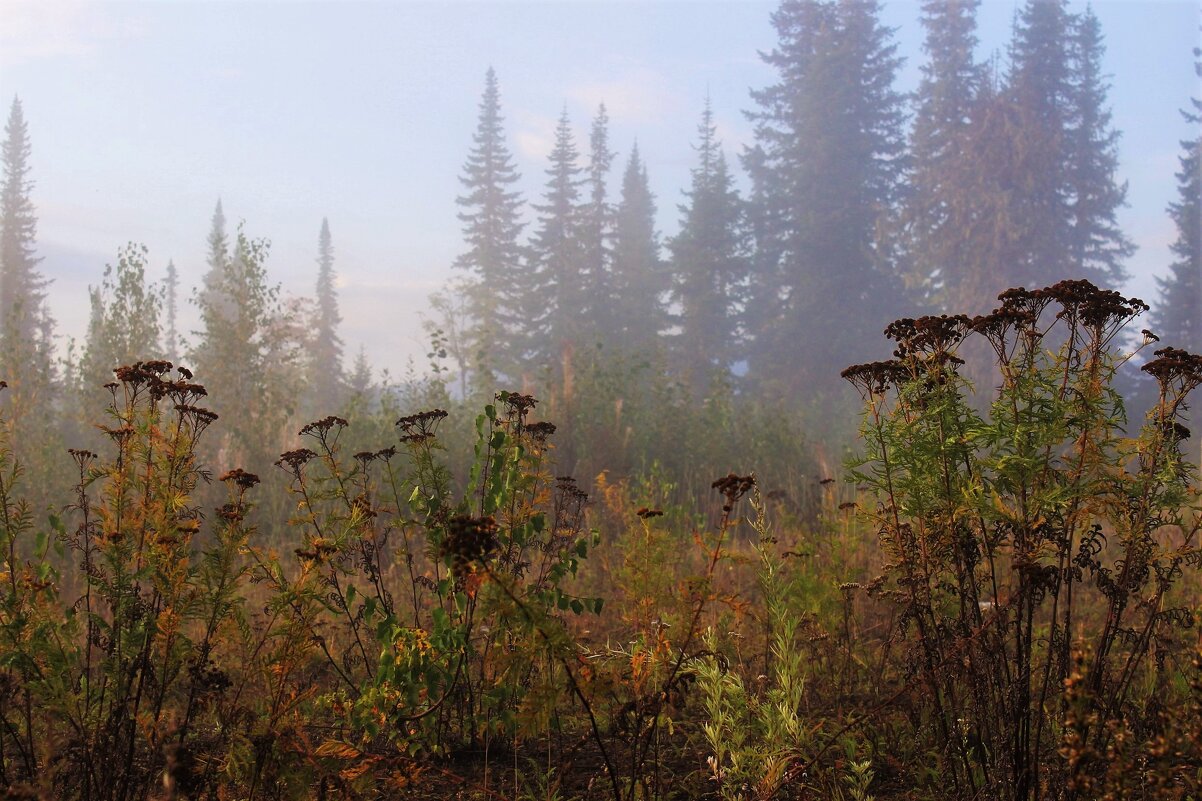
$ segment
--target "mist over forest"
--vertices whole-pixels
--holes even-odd
[[[1202,383],[1202,14],[1196,3],[788,0],[777,3],[118,3],[0,1],[0,96],[6,104],[0,180],[0,798],[160,799],[291,798],[794,798],[1202,798],[1202,649],[1197,636],[1202,525],[1189,394]]]

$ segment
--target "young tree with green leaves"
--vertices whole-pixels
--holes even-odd
[[[146,281],[147,250],[144,245],[130,243],[119,251],[116,266],[106,265],[100,287],[89,287],[91,310],[86,347],[82,362],[85,390],[97,389],[113,379],[113,370],[117,367],[159,357],[162,353],[160,342],[161,293]]]
[[[101,285],[89,287],[90,313],[84,349],[78,362],[65,378],[71,391],[67,402],[71,404],[66,416],[70,443],[75,447],[97,447],[95,423],[109,399],[105,385],[114,381],[116,368],[161,357],[163,353],[160,343],[163,297],[160,291],[146,280],[147,248],[131,242],[119,250],[116,265],[105,265]]]
[[[518,370],[518,361],[528,346],[522,335],[527,333],[524,323],[522,299],[531,286],[524,271],[523,249],[519,241],[523,227],[521,194],[513,188],[519,177],[505,141],[498,83],[494,70],[489,67],[472,147],[460,178],[464,191],[457,199],[467,249],[458,259],[455,266],[468,274],[463,289],[471,322],[465,334],[469,349],[473,385],[491,395],[500,376],[514,376]]]
[[[274,459],[275,444],[288,435],[290,420],[297,411],[295,404],[301,390],[301,365],[297,363],[296,325],[281,312],[277,287],[269,285],[265,265],[269,244],[264,240],[253,240],[239,229],[226,262],[195,296],[202,328],[194,332],[195,344],[189,355],[197,380],[213,389],[209,405],[226,423],[210,463],[223,468],[236,465],[264,473]]]

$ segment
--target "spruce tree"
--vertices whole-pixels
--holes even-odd
[[[1025,194],[1013,184],[1014,177],[1031,171],[1030,160],[1043,160],[1037,149],[1020,146],[1027,126],[1023,109],[1000,87],[996,76],[991,72],[978,95],[963,146],[966,155],[960,193],[956,193],[951,221],[962,240],[958,248],[959,262],[944,288],[943,296],[949,308],[984,313],[993,308],[997,294],[1010,286],[1039,285],[1029,269],[1032,250],[1027,238],[1029,210]]]
[[[749,245],[748,274],[743,313],[744,331],[737,358],[745,361],[749,366],[757,361],[767,361],[777,326],[783,320],[787,299],[783,285],[783,249],[784,215],[774,199],[782,193],[782,175],[767,167],[768,157],[762,143],[746,148],[740,159],[747,174],[752,178],[748,197],[743,205],[744,223]]]
[[[583,314],[588,304],[581,231],[583,214],[581,199],[582,180],[577,151],[566,108],[557,124],[554,146],[550,154],[543,203],[534,207],[539,213],[538,226],[531,248],[534,285],[526,297],[525,322],[532,334],[531,358],[534,366],[552,371],[557,376],[564,360],[581,341]]]
[[[211,221],[209,233],[207,237],[206,271],[199,291],[200,297],[209,303],[223,303],[219,288],[226,280],[230,262],[229,239],[226,230],[226,220],[223,210],[222,200],[218,199]],[[231,311],[228,307],[221,309],[225,314]]]
[[[1125,205],[1126,184],[1117,183],[1119,133],[1112,128],[1106,96],[1108,87],[1102,68],[1104,47],[1099,20],[1088,6],[1074,26],[1071,51],[1073,68],[1071,83],[1072,116],[1066,136],[1067,152],[1071,268],[1075,277],[1084,277],[1102,286],[1120,287],[1126,277],[1123,261],[1135,251],[1133,245],[1120,229],[1117,218],[1118,209]]]
[[[1045,286],[1073,275],[1070,196],[1068,131],[1074,102],[1070,40],[1073,32],[1073,22],[1065,0],[1028,0],[1017,18],[1010,50],[1010,67],[1006,90],[998,102],[1011,105],[1013,123],[1009,145],[1018,155],[1012,159],[1014,169],[1005,179],[1020,201],[1011,205],[1014,216],[1006,222],[1024,242],[1024,250],[1007,271],[993,277],[993,289],[999,291],[1009,286]]]
[[[657,346],[659,335],[667,323],[663,300],[667,287],[666,275],[661,262],[659,238],[655,226],[656,209],[645,166],[641,160],[636,142],[632,149],[623,174],[621,197],[615,220],[613,266],[612,341],[624,352],[646,354]]]
[[[471,323],[466,335],[471,357],[470,365],[475,386],[491,394],[500,375],[514,375],[527,344],[523,339],[524,327],[522,299],[529,290],[529,283],[523,271],[523,250],[520,244],[522,204],[521,195],[511,187],[520,179],[505,141],[498,83],[494,70],[489,67],[472,146],[460,180],[465,192],[457,198],[467,250],[456,260],[456,266],[469,274],[463,288]]]
[[[1065,278],[1086,278],[1102,286],[1117,286],[1124,278],[1123,261],[1134,249],[1117,224],[1117,210],[1125,203],[1125,186],[1116,182],[1118,133],[1112,129],[1101,65],[1103,50],[1099,21],[1089,10],[1079,17],[1069,13],[1065,0],[1028,0],[1017,17],[1010,52],[1010,65],[1003,88],[985,93],[978,104],[978,113],[965,140],[975,191],[961,195],[967,208],[953,227],[963,232],[961,264],[965,266],[952,302],[962,308],[984,308],[992,297],[1007,287],[1049,285]]]
[[[55,376],[53,344],[53,321],[45,301],[47,282],[38,271],[39,258],[35,255],[36,219],[31,194],[30,140],[21,102],[14,98],[6,125],[4,142],[0,150],[0,167],[3,173],[0,185],[0,377],[9,385],[0,399],[6,406],[6,422],[19,436],[12,441],[15,454],[30,476],[30,486],[51,488],[61,446],[53,414]],[[49,503],[49,496],[36,498],[34,504]]]
[[[928,305],[949,308],[958,297],[966,262],[971,256],[972,243],[964,237],[964,227],[971,217],[971,188],[977,167],[967,148],[972,117],[986,74],[973,56],[976,45],[976,13],[981,0],[927,0],[923,3],[924,51],[926,57],[915,101],[915,115],[911,135],[911,168],[902,219],[906,232],[907,280]]]
[[[1168,210],[1177,230],[1177,236],[1171,247],[1176,260],[1171,264],[1168,275],[1158,279],[1159,300],[1153,314],[1154,329],[1165,343],[1197,353],[1202,353],[1202,134],[1195,129],[1195,137],[1181,143],[1183,151],[1179,159],[1180,170],[1176,175],[1178,182],[1178,199],[1170,205]],[[1192,111],[1182,111],[1187,121],[1194,126],[1202,124],[1202,99],[1191,99]],[[1202,60],[1194,68],[1202,78]],[[1195,50],[1195,55],[1202,58],[1202,50]]]
[[[757,325],[750,367],[753,380],[778,385],[782,391],[838,387],[839,366],[861,359],[898,302],[889,256],[877,234],[894,205],[903,142],[901,97],[892,87],[899,64],[889,30],[880,25],[876,0],[851,0],[836,3],[817,0],[786,0],[771,17],[780,42],[763,60],[777,71],[778,83],[751,94],[759,108],[752,113],[757,146],[745,161],[757,199],[757,225],[777,241],[756,243],[768,248],[776,264],[757,264],[756,282],[778,278],[777,288],[760,286],[759,293],[775,299],[774,315]]]
[[[350,373],[347,380],[348,386],[354,400],[360,403],[365,402],[373,386],[373,380],[372,371],[366,355],[365,348],[361,345],[357,353]]]
[[[178,288],[179,284],[178,271],[174,264],[173,260],[169,260],[166,270],[165,289],[165,302],[166,324],[164,348],[166,358],[174,363],[178,362],[180,355],[180,346],[178,330]]]
[[[31,196],[32,187],[30,159],[31,148],[28,130],[19,98],[14,98],[5,129],[5,137],[0,153],[3,175],[0,191],[0,344],[4,353],[4,371],[10,384],[15,381],[19,370],[31,380],[35,377],[27,374],[32,366],[47,381],[50,368],[48,359],[35,360],[33,356],[48,350],[49,342],[38,344],[49,335],[43,320],[46,282],[38,270],[40,259],[35,254],[36,218]]]
[[[608,117],[605,105],[601,104],[593,121],[589,140],[590,146],[586,182],[588,197],[582,212],[581,237],[583,278],[587,285],[586,299],[588,303],[584,323],[602,340],[611,339],[617,324],[613,306],[615,298],[611,274],[613,255],[611,239],[614,235],[614,210],[607,198],[607,184],[615,153],[609,150]]]
[[[315,318],[307,344],[308,383],[312,408],[317,415],[333,413],[341,407],[344,382],[343,357],[343,343],[338,333],[341,318],[335,284],[334,253],[328,221],[323,218],[318,244],[318,272],[315,296]]]
[[[679,311],[676,320],[678,328],[673,344],[674,358],[695,401],[707,397],[714,375],[727,375],[738,354],[739,318],[744,309],[748,268],[745,234],[742,223],[742,205],[716,133],[711,105],[707,97],[699,129],[696,166],[692,169],[690,189],[685,192],[686,203],[680,206],[680,232],[670,241],[671,265],[671,301]]]

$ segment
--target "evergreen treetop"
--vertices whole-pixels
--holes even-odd
[[[512,374],[527,345],[522,341],[523,321],[523,298],[530,284],[523,270],[523,249],[519,241],[523,227],[521,194],[513,188],[519,177],[505,141],[498,83],[495,70],[488,68],[476,131],[460,180],[464,192],[457,198],[466,250],[457,260],[455,266],[469,273],[463,285],[471,322],[466,334],[474,383],[491,393],[499,374]]]
[[[978,166],[970,157],[967,148],[973,116],[985,77],[985,69],[973,58],[976,45],[976,13],[981,0],[927,0],[923,5],[924,51],[927,56],[916,98],[910,146],[912,167],[907,179],[908,189],[904,202],[903,223],[906,230],[906,278],[929,305],[950,306],[948,295],[957,295],[968,257],[963,230],[967,215],[963,211],[973,200],[967,196]]]
[[[632,148],[623,175],[621,197],[616,215],[614,241],[613,270],[614,300],[611,313],[615,324],[611,335],[615,343],[624,351],[645,353],[655,348],[659,334],[666,326],[666,313],[663,306],[663,296],[668,286],[660,259],[660,246],[655,224],[656,205],[649,184],[647,172],[636,143]]]
[[[753,93],[756,145],[743,160],[753,182],[755,245],[772,256],[772,264],[758,259],[753,278],[762,285],[754,292],[769,301],[771,314],[757,322],[749,367],[753,380],[782,385],[783,390],[838,388],[836,365],[854,361],[872,341],[890,313],[885,308],[897,294],[887,245],[879,235],[893,207],[903,156],[902,97],[892,86],[899,63],[891,31],[879,23],[877,2],[823,2],[819,0],[785,0],[771,18],[780,39],[776,48],[762,57],[777,73],[777,83]]]
[[[315,295],[316,318],[307,342],[309,352],[307,356],[311,397],[316,414],[330,413],[340,408],[344,372],[343,363],[343,343],[337,329],[343,320],[339,310],[334,267],[334,250],[328,220],[323,218],[318,241],[318,271]]]
[[[0,336],[5,337],[6,350],[13,351],[18,343],[34,343],[39,333],[47,282],[36,269],[40,259],[35,254],[35,246],[37,222],[31,195],[33,186],[30,161],[31,147],[28,129],[20,99],[14,96],[5,128],[5,138],[0,150],[0,160],[4,175],[0,184]]]
[[[1178,183],[1178,198],[1167,209],[1177,231],[1177,236],[1171,247],[1175,260],[1169,267],[1169,275],[1158,279],[1159,300],[1152,316],[1156,332],[1167,344],[1202,354],[1202,133],[1195,127],[1195,136],[1181,143],[1180,168],[1176,175]],[[1202,99],[1192,98],[1190,110],[1181,111],[1186,121],[1195,126],[1202,125]],[[1195,66],[1196,73],[1202,78],[1202,48],[1194,52],[1199,59]]]
[[[582,170],[569,118],[565,109],[557,123],[554,146],[548,158],[547,178],[542,203],[535,206],[539,214],[538,227],[531,247],[535,282],[526,299],[524,322],[533,339],[532,360],[535,365],[557,369],[565,353],[578,344],[582,329],[583,313],[588,304],[581,233],[583,213],[581,200]]]
[[[587,285],[588,306],[585,312],[585,322],[592,329],[605,334],[613,331],[616,323],[613,312],[614,290],[610,273],[614,256],[611,240],[615,235],[614,210],[608,200],[607,191],[608,176],[616,154],[609,149],[608,116],[605,105],[601,103],[590,129],[588,162],[586,180],[588,197],[582,212],[581,238],[584,279]]]
[[[1118,210],[1126,204],[1126,184],[1117,182],[1119,133],[1112,128],[1112,116],[1107,104],[1108,83],[1102,67],[1104,47],[1100,23],[1090,7],[1076,19],[1070,44],[1073,68],[1071,87],[1073,101],[1067,135],[1070,208],[1071,267],[1077,274],[1103,286],[1119,287],[1126,280],[1124,260],[1134,252],[1134,246],[1121,230],[1117,216]]]
[[[707,98],[698,130],[697,161],[691,172],[691,186],[684,193],[686,203],[680,205],[680,231],[669,243],[672,267],[671,299],[678,310],[676,317],[677,329],[673,350],[685,381],[697,401],[708,395],[714,374],[727,374],[740,349],[740,315],[744,311],[748,267],[742,205],[716,133],[711,104]]]

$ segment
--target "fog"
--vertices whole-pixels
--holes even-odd
[[[4,2],[0,7],[0,99],[21,99],[29,132],[37,244],[59,346],[86,335],[88,285],[99,285],[102,269],[129,240],[149,247],[148,278],[160,281],[169,259],[181,270],[180,329],[190,340],[199,318],[189,300],[205,269],[205,239],[218,198],[231,225],[272,241],[268,278],[293,295],[313,294],[318,230],[324,217],[331,225],[347,362],[362,345],[374,369],[401,375],[412,357],[424,371],[426,346],[419,322],[428,294],[444,285],[464,247],[456,202],[487,68],[498,73],[505,133],[519,175],[528,237],[536,227],[529,203],[540,203],[556,120],[566,109],[582,154],[587,156],[588,126],[600,102],[608,109],[614,163],[608,182],[615,203],[626,157],[637,140],[657,206],[656,221],[662,244],[678,232],[682,191],[688,188],[699,116],[708,94],[718,137],[742,192],[749,186],[738,156],[754,142],[749,91],[772,84],[776,72],[757,55],[775,47],[771,2],[661,3],[176,3]],[[1178,111],[1199,93],[1190,50],[1198,43],[1198,5],[1191,2],[1098,2],[1093,6],[1102,26],[1113,129],[1121,132],[1117,180],[1128,184],[1127,203],[1117,218],[1137,251],[1126,262],[1131,293],[1154,299],[1153,276],[1165,275],[1175,230],[1164,210],[1175,196],[1179,142],[1191,133]],[[885,3],[881,15],[904,59],[894,86],[903,93],[916,89],[924,59],[918,3]],[[986,0],[978,12],[979,61],[995,58],[1003,71],[1016,4]]]
[[[129,2],[0,0],[0,573],[0,798],[129,801],[235,798],[954,799],[1196,798],[1202,770],[1202,511],[1191,393],[1202,385],[1202,5],[1190,2],[779,0],[772,2]]]

